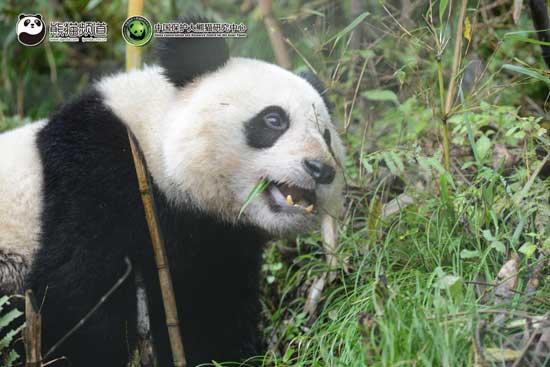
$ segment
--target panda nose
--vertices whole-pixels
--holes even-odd
[[[334,180],[335,174],[335,169],[331,166],[319,160],[303,159],[303,165],[307,173],[312,176],[315,181],[320,184],[330,184]]]

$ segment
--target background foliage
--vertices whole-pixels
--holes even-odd
[[[266,252],[263,270],[263,330],[269,353],[261,358],[265,365],[292,366],[509,365],[519,360],[539,367],[549,363],[550,332],[548,324],[550,289],[548,274],[550,203],[548,112],[548,78],[527,9],[514,13],[514,5],[521,2],[509,0],[469,0],[464,21],[462,60],[455,79],[458,85],[447,122],[450,136],[450,169],[442,165],[442,107],[438,74],[440,70],[446,94],[452,74],[453,52],[459,18],[459,1],[396,0],[388,1],[287,0],[273,3],[274,12],[281,25],[294,71],[312,68],[329,87],[334,117],[349,154],[346,164],[347,194],[341,220],[335,268],[328,268],[318,233],[274,243]],[[48,116],[55,107],[83,90],[94,79],[124,67],[124,45],[118,30],[125,17],[126,1],[10,1],[0,2],[1,66],[0,131]],[[201,12],[218,21],[243,22],[248,26],[248,40],[229,40],[232,54],[274,61],[274,55],[259,9],[254,1],[146,1],[145,13],[153,22],[173,19],[175,15]],[[45,42],[41,47],[20,47],[15,37],[16,17],[21,12],[40,12],[47,20],[103,20],[109,24],[109,43],[89,45]],[[326,278],[330,269],[332,281],[326,283],[320,298],[309,297],[311,308],[303,309],[312,286]],[[155,61],[150,44],[144,50],[147,63]]]

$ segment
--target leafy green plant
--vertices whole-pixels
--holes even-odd
[[[6,312],[6,307],[10,305],[10,297],[6,296],[2,296],[0,299],[0,334],[4,336],[0,340],[0,357],[1,365],[5,367],[13,367],[19,358],[18,353],[13,349],[11,347],[13,341],[20,333],[23,327],[23,325],[13,328],[10,324],[24,314],[22,312],[14,308]]]

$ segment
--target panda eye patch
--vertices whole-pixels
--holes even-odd
[[[40,24],[42,23],[38,20],[35,20],[35,24],[38,26],[42,25]]]
[[[270,106],[265,108],[249,120],[244,125],[247,144],[253,148],[260,149],[268,148],[274,145],[279,138],[288,130],[290,123],[289,117],[285,110],[278,106]]]
[[[28,19],[24,21],[24,25],[27,26],[30,24],[30,20]]]

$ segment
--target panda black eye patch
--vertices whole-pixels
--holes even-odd
[[[245,132],[247,143],[250,146],[254,148],[261,149],[268,148],[274,145],[277,140],[288,130],[290,124],[288,115],[285,110],[278,106],[270,106],[265,108],[252,118],[245,123]]]

